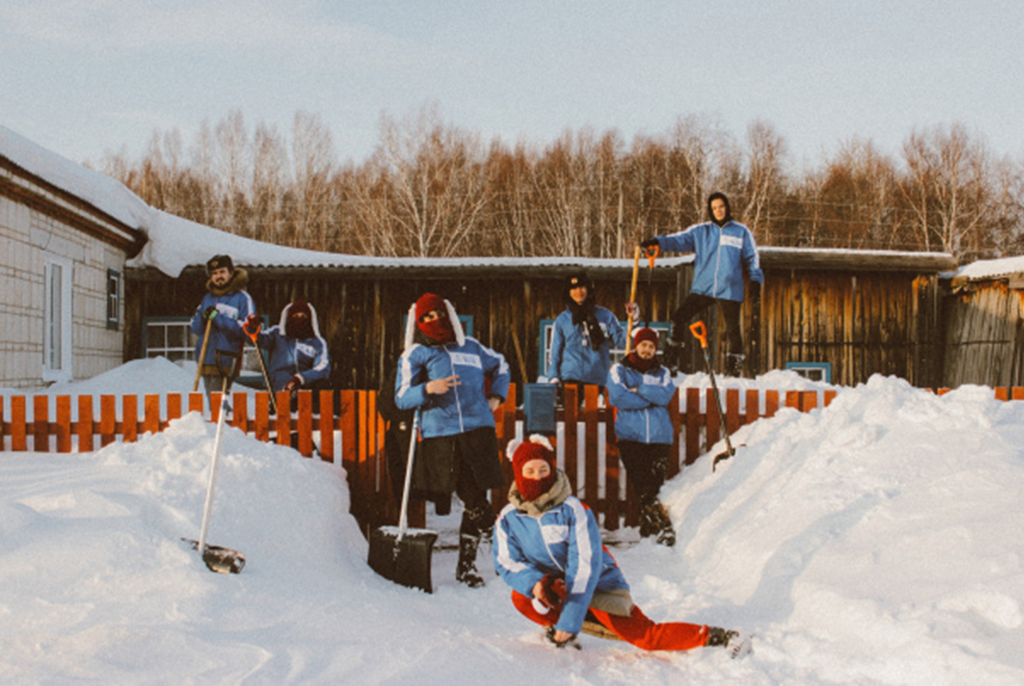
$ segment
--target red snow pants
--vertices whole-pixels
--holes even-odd
[[[601,624],[623,640],[643,650],[661,650],[680,651],[704,646],[708,638],[708,626],[680,622],[656,623],[649,619],[635,604],[629,616],[614,615],[591,607],[590,612]],[[560,616],[559,611],[552,609],[546,614],[540,614],[534,607],[531,599],[513,590],[512,601],[517,610],[529,619],[545,627],[556,624]]]

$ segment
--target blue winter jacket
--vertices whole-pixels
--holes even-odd
[[[199,364],[216,365],[216,350],[228,351],[240,356],[247,337],[242,329],[242,325],[247,316],[255,312],[255,307],[251,296],[244,290],[231,290],[219,296],[209,292],[204,296],[191,321],[191,331],[198,336],[195,348],[195,358]],[[199,361],[206,325],[203,313],[209,306],[215,306],[218,314],[213,320],[210,330],[210,338],[204,360]],[[240,272],[244,275],[244,270],[236,270],[236,274]]]
[[[301,377],[303,387],[328,378],[330,373],[330,361],[326,342],[319,336],[301,339],[286,337],[280,326],[276,325],[265,331],[261,331],[257,337],[261,350],[266,354],[268,375],[274,391],[281,390],[296,374]]]
[[[279,324],[267,330],[261,330],[256,338],[262,353],[266,353],[268,374],[274,392],[280,390],[296,375],[300,375],[303,387],[325,379],[330,375],[331,367],[327,345],[325,341],[320,335],[316,310],[312,305],[307,304],[309,311],[312,336],[301,338],[289,337],[287,325],[289,311],[295,303],[291,303],[282,310]]]
[[[721,227],[713,222],[696,224],[678,233],[658,237],[659,249],[670,252],[696,252],[696,258],[691,292],[715,298],[740,302],[744,301],[744,270],[752,281],[763,283],[763,273],[760,267],[756,243],[751,232],[746,226],[731,220]]]
[[[555,629],[578,635],[595,591],[609,591],[630,588],[611,554],[603,546],[595,517],[588,507],[575,496],[569,495],[562,503],[551,508],[538,517],[526,513],[509,504],[502,510],[494,527],[494,552],[495,568],[507,584],[527,598],[533,598],[534,585],[548,574],[564,578],[568,593]]]
[[[670,371],[662,365],[654,366],[645,373],[630,365],[628,360],[614,364],[609,373],[607,386],[610,404],[616,408],[615,431],[617,439],[648,444],[671,444],[673,440],[673,428],[667,407],[676,389]]]
[[[587,384],[603,385],[606,381],[610,363],[610,351],[612,342],[618,348],[623,348],[626,343],[626,334],[618,319],[609,309],[595,305],[594,310],[598,322],[605,334],[605,339],[597,349],[590,345],[590,340],[584,324],[574,325],[571,312],[568,308],[557,316],[555,321],[547,377],[551,379],[582,381]]]
[[[509,369],[504,357],[470,337],[465,337],[461,345],[457,342],[440,345],[423,345],[416,342],[401,355],[396,383],[396,405],[403,410],[421,408],[420,426],[423,438],[461,434],[482,427],[495,427],[494,418],[487,401],[490,395],[507,398],[510,379]],[[427,395],[425,388],[428,381],[458,375],[460,383],[443,394]],[[486,388],[488,378],[491,386]]]

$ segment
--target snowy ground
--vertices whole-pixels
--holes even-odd
[[[830,408],[805,414],[786,409],[739,432],[746,447],[713,474],[705,458],[664,487],[663,495],[680,534],[674,550],[643,543],[613,550],[641,607],[655,620],[679,619],[756,631],[755,653],[735,662],[715,648],[680,654],[644,653],[625,644],[582,636],[583,651],[557,651],[542,643],[539,630],[513,611],[504,583],[492,576],[484,589],[470,590],[453,583],[454,553],[445,549],[435,554],[433,596],[400,587],[374,575],[365,564],[367,545],[347,513],[348,493],[339,469],[227,429],[210,534],[210,542],[243,550],[249,563],[237,577],[212,574],[178,538],[198,535],[214,427],[191,414],[162,433],[86,455],[0,454],[0,681],[7,683],[175,683],[474,684],[574,683],[913,684],[1024,684],[1024,530],[1019,508],[1024,498],[1024,402],[995,402],[990,388],[967,387],[939,398],[891,378],[874,377],[868,384],[840,391]],[[126,392],[123,377],[113,374],[80,392]],[[454,515],[430,522],[444,533],[455,527]]]

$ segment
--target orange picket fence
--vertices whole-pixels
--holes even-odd
[[[262,441],[295,446],[300,454],[340,463],[345,468],[351,494],[352,512],[366,532],[397,519],[398,503],[394,502],[384,452],[385,424],[376,411],[377,391],[345,390],[298,393],[292,412],[271,415],[268,393],[232,392],[231,413],[226,423]],[[89,452],[117,441],[135,442],[144,434],[160,432],[185,412],[208,412],[210,421],[218,420],[221,395],[215,392],[206,408],[204,393],[143,395],[141,413],[138,395],[101,395],[97,414],[92,395],[77,396],[77,412],[72,412],[72,396],[31,395],[32,417],[28,418],[28,396],[0,397],[0,449],[6,451]],[[581,403],[574,388],[565,389],[564,407],[557,409],[558,434],[555,438],[560,462],[579,496],[591,506],[607,531],[637,524],[639,511],[628,478],[620,468],[614,433],[614,410],[606,405],[597,386],[587,386]],[[680,457],[669,466],[670,478],[714,447],[723,434],[711,389],[681,388],[668,409],[677,433],[673,452]],[[723,391],[724,417],[730,435],[746,424],[775,415],[782,406],[805,412],[830,404],[836,391],[786,391],[730,388]],[[517,389],[513,384],[505,403],[495,412],[499,445],[503,447],[522,430],[523,410],[517,407]],[[1024,400],[1024,387],[994,389],[999,400]],[[423,526],[426,511],[424,502],[415,502],[410,517],[412,526]],[[500,489],[491,493],[495,512],[505,504],[507,495]],[[277,394],[276,407],[290,407],[288,393]],[[502,453],[507,483],[512,483],[511,466]]]

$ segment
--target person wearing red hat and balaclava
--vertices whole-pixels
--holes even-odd
[[[267,370],[273,392],[282,390],[293,392],[301,388],[312,389],[319,387],[329,378],[331,367],[327,344],[320,334],[316,310],[305,300],[296,300],[283,307],[279,324],[257,333],[257,341],[259,348],[267,353]],[[259,325],[259,317],[253,314],[246,318],[245,327],[247,332],[255,331]]]
[[[400,358],[395,390],[395,405],[402,410],[418,409],[421,440],[414,456],[412,486],[417,495],[433,501],[437,514],[447,514],[453,490],[464,505],[456,579],[474,588],[485,584],[475,565],[481,535],[490,528],[494,518],[487,496],[488,489],[504,487],[504,476],[499,459],[493,412],[507,395],[510,377],[508,366],[503,356],[464,334],[451,302],[427,292],[409,309],[404,350]]]
[[[610,404],[616,408],[615,430],[620,456],[629,476],[640,505],[640,534],[643,538],[654,536],[657,543],[672,546],[675,542],[675,532],[665,509],[658,499],[658,494],[664,482],[673,444],[674,430],[667,407],[676,391],[671,372],[657,361],[658,333],[648,326],[634,331],[632,353],[610,368],[607,386]]]
[[[494,528],[495,569],[512,589],[512,601],[519,613],[546,628],[547,639],[559,647],[575,644],[578,632],[623,640],[645,650],[685,650],[703,646],[727,646],[736,654],[749,648],[749,641],[737,631],[682,622],[654,623],[632,601],[628,585],[617,563],[602,543],[596,519],[590,508],[573,495],[566,473],[557,468],[553,450],[545,437],[536,435],[525,441],[511,441],[507,451],[511,458],[516,481],[509,491],[509,503],[502,511]]]

